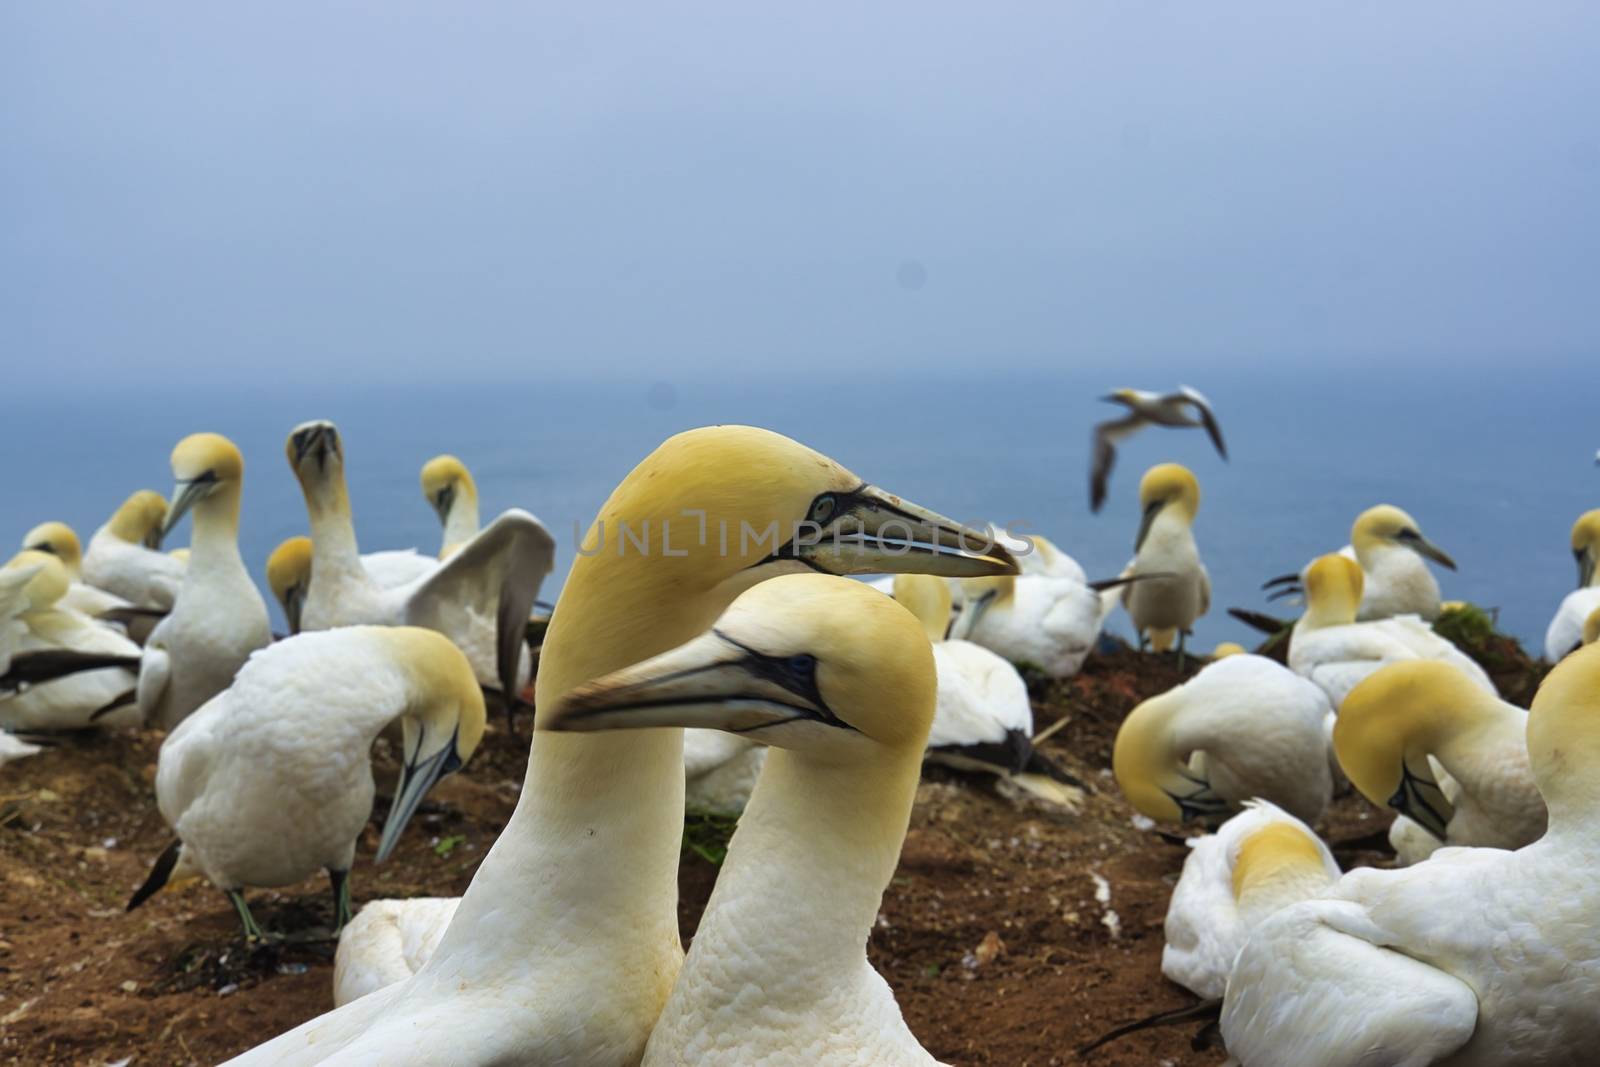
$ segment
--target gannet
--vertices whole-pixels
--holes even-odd
[[[1384,666],[1351,690],[1341,705],[1333,736],[1339,760],[1351,782],[1372,802],[1400,813],[1390,830],[1390,839],[1403,863],[1418,863],[1444,844],[1518,849],[1544,834],[1547,815],[1528,760],[1526,712],[1482,690],[1458,669],[1440,661],[1416,660]]]
[[[1234,961],[1248,934],[1268,916],[1288,904],[1312,897],[1335,883],[1342,874],[1329,849],[1305,823],[1267,801],[1251,800],[1214,833],[1189,840],[1191,847],[1166,912],[1161,970],[1166,977],[1204,998],[1222,997]]]
[[[1571,529],[1571,544],[1578,571],[1578,588],[1564,598],[1548,626],[1545,642],[1545,657],[1552,664],[1581,644],[1583,626],[1590,613],[1600,607],[1600,508],[1582,514]]]
[[[174,607],[147,639],[139,672],[137,703],[145,722],[170,731],[186,717],[229,686],[252,652],[269,644],[272,638],[266,605],[244,566],[237,544],[243,473],[243,457],[230,440],[215,433],[197,433],[180,440],[170,458],[177,485],[161,534],[164,538],[191,509],[195,515],[190,558]]]
[[[1226,461],[1227,452],[1218,423],[1208,401],[1197,391],[1182,385],[1175,393],[1159,394],[1123,388],[1100,399],[1129,408],[1128,414],[1095,425],[1093,437],[1090,478],[1092,511],[1098,512],[1106,499],[1109,478],[1116,459],[1115,447],[1121,441],[1149,425],[1172,427],[1192,427],[1203,426],[1220,456]]]
[[[1025,664],[1057,679],[1076,675],[1100,634],[1107,605],[1096,586],[1072,578],[1034,574],[965,580],[955,583],[960,609],[950,629],[951,636],[981,646],[1016,664]]]
[[[1172,823],[1199,821],[1216,824],[1254,797],[1269,800],[1309,823],[1319,819],[1331,797],[1326,721],[1332,710],[1321,689],[1265,657],[1239,653],[1213,662],[1185,683],[1139,704],[1123,721],[1114,744],[1113,772],[1124,794],[1138,811],[1150,818]]]
[[[0,674],[18,675],[25,661],[44,664],[39,672],[8,679],[0,686],[0,729],[32,731],[71,730],[97,725],[119,725],[135,720],[131,710],[96,721],[96,715],[124,705],[133,692],[141,649],[119,630],[58,604],[71,585],[62,560],[49,553],[31,550],[16,554],[4,568],[27,577],[19,581],[14,574],[0,584],[0,658],[6,661]]]
[[[364,905],[341,931],[334,960],[333,1003],[338,1008],[367,994],[413,976],[433,954],[457,910],[461,898],[423,897],[419,898],[374,900]]]
[[[313,549],[310,537],[298,535],[283,540],[270,554],[266,566],[266,575],[268,586],[284,615],[289,635],[298,634],[301,628],[301,615],[310,579]]]
[[[1289,668],[1323,688],[1336,712],[1351,688],[1388,662],[1419,659],[1439,660],[1457,667],[1488,694],[1498,695],[1494,685],[1482,668],[1415,616],[1401,616],[1364,622],[1355,621],[1356,606],[1360,603],[1363,585],[1362,570],[1354,560],[1338,555],[1326,555],[1313,562],[1306,571],[1307,608],[1293,629],[1288,655]]]
[[[117,595],[87,584],[82,579],[82,555],[81,544],[75,532],[66,524],[56,520],[37,525],[24,536],[21,546],[23,550],[43,551],[56,556],[62,561],[70,580],[69,590],[58,602],[58,606],[96,617],[108,612],[133,607],[129,601]]]
[[[167,500],[153,490],[140,490],[129,497],[91,538],[82,563],[83,581],[119,596],[137,606],[169,611],[182,581],[185,565],[183,561],[160,551],[161,532],[167,511]]]
[[[374,740],[388,723],[400,720],[406,757],[379,842],[376,861],[386,860],[421,799],[437,780],[465,763],[480,742],[485,726],[484,699],[467,660],[446,637],[423,628],[358,626],[290,638],[253,654],[231,686],[177,726],[161,747],[156,777],[157,806],[178,837],[127,906],[135,908],[172,878],[202,874],[229,897],[249,939],[262,936],[243,899],[244,888],[291,885],[320,869],[328,870],[335,899],[336,928],[349,918],[348,877],[358,838],[371,813],[374,790],[369,754]]]
[[[1230,975],[1220,1023],[1229,1051],[1245,1067],[1320,1067],[1377,1063],[1458,1067],[1553,1067],[1591,1062],[1600,1037],[1600,927],[1593,919],[1600,904],[1593,859],[1600,836],[1600,648],[1587,648],[1567,658],[1544,679],[1527,722],[1527,748],[1536,781],[1549,809],[1549,830],[1539,841],[1512,852],[1491,848],[1445,848],[1419,865],[1399,870],[1358,869],[1347,874],[1322,896],[1275,912],[1251,934]]]
[[[313,570],[300,621],[306,631],[360,623],[424,625],[447,635],[466,653],[483,685],[498,686],[509,717],[514,712],[518,695],[530,676],[531,661],[522,636],[539,586],[553,566],[554,538],[532,514],[516,509],[508,510],[429,574],[409,584],[384,589],[361,564],[344,479],[342,444],[335,426],[323,420],[297,426],[287,441],[288,460],[301,485],[309,513],[313,546]]]
[[[598,1067],[637,1064],[681,962],[676,901],[684,790],[681,732],[668,729],[595,735],[537,734],[517,809],[475,876],[437,950],[414,977],[354,1001],[252,1050],[234,1062],[289,1067],[317,1064],[567,1062]],[[564,584],[544,643],[536,686],[537,716],[546,718],[560,697],[582,683],[671,649],[703,633],[741,591],[771,576],[815,570],[838,574],[922,571],[959,577],[1009,570],[1015,566],[1000,548],[983,557],[962,550],[983,536],[871,486],[835,462],[781,435],[749,427],[721,426],[676,434],[640,463],[604,503]]]
[[[1160,571],[1169,576],[1133,582],[1122,589],[1122,601],[1136,628],[1142,648],[1147,641],[1157,653],[1172,648],[1174,637],[1181,658],[1185,639],[1195,620],[1210,609],[1210,582],[1193,537],[1192,526],[1200,503],[1199,485],[1192,473],[1180,465],[1165,463],[1148,470],[1139,484],[1142,518],[1135,544],[1135,556],[1129,572],[1134,577]]]
[[[823,574],[776,577],[742,594],[707,632],[682,646],[579,687],[562,698],[543,726],[555,730],[609,730],[692,725],[758,735],[773,749],[733,839],[688,954],[643,1055],[643,1065],[803,1063],[816,1066],[936,1064],[911,1033],[888,985],[867,961],[865,946],[905,836],[935,704],[935,668],[922,627],[903,608],[856,583]]]
[[[1073,579],[1082,584],[1088,584],[1087,574],[1074,558],[1061,550],[1043,535],[1033,534],[1024,539],[1031,550],[1025,552],[1013,550],[1022,577],[1041,576]],[[994,534],[998,539],[1005,531],[994,530]]]
[[[463,462],[453,455],[443,454],[430,459],[422,468],[420,478],[423,495],[438,516],[444,529],[438,558],[446,558],[479,532],[478,494],[474,480]]]
[[[1442,608],[1439,587],[1425,560],[1431,560],[1453,571],[1457,566],[1450,556],[1424,536],[1415,520],[1406,512],[1391,505],[1377,505],[1359,514],[1351,529],[1351,544],[1340,550],[1340,554],[1356,560],[1362,568],[1365,583],[1356,621],[1365,621],[1412,613],[1430,622],[1437,618]],[[1303,574],[1291,574],[1268,580],[1262,588],[1277,588],[1271,599],[1301,591]]]

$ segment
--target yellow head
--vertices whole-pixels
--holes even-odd
[[[1578,568],[1578,584],[1580,588],[1600,584],[1600,508],[1585,513],[1578,518],[1571,530],[1571,546]]]
[[[1568,655],[1551,670],[1538,690],[1531,707],[1527,731],[1528,750],[1535,781],[1549,809],[1552,824],[1579,825],[1592,832],[1600,802],[1600,644],[1590,644]]]
[[[189,510],[204,501],[215,501],[219,516],[237,526],[240,492],[243,474],[243,458],[237,447],[225,437],[214,433],[196,433],[183,438],[175,447],[171,456],[171,466],[177,484],[172,503],[164,519],[162,534],[166,536]]]
[[[59,558],[71,577],[76,577],[80,571],[82,551],[79,539],[70,526],[58,521],[41,523],[27,533],[22,542],[22,549],[46,552]]]
[[[1345,556],[1337,554],[1328,554],[1318,558],[1308,566],[1304,578],[1306,605],[1304,617],[1308,625],[1316,628],[1354,623],[1364,588],[1364,576],[1359,564]]]
[[[27,610],[36,611],[52,605],[64,595],[70,586],[71,580],[61,560],[52,554],[36,550],[25,550],[12,557],[5,565],[6,569],[35,570],[22,589],[22,596],[28,606]]]
[[[1407,548],[1452,570],[1457,568],[1451,557],[1421,534],[1418,524],[1408,513],[1393,505],[1378,505],[1363,512],[1354,522],[1351,532],[1351,543],[1364,567],[1369,564],[1371,553],[1379,547],[1393,545]]]
[[[341,511],[348,515],[349,505],[343,470],[342,438],[334,424],[326,420],[312,420],[294,427],[286,441],[286,454],[292,471],[299,482],[309,511],[314,519],[327,511]]]
[[[443,524],[448,518],[451,507],[458,495],[469,498],[475,503],[477,499],[477,491],[472,476],[462,461],[453,455],[443,454],[430,459],[422,466],[420,479],[423,496],[434,509]]]
[[[1231,812],[1230,804],[1213,792],[1209,782],[1187,764],[1191,753],[1180,746],[1174,736],[1174,721],[1182,705],[1175,689],[1143,701],[1128,714],[1118,731],[1113,750],[1113,773],[1121,790],[1138,812],[1158,821],[1177,824],[1195,822],[1214,823]]]
[[[1167,463],[1150,468],[1141,479],[1139,492],[1142,511],[1142,520],[1135,547],[1136,551],[1141,547],[1157,515],[1168,510],[1181,514],[1186,524],[1192,524],[1198,512],[1200,497],[1199,484],[1192,472],[1179,464]]]
[[[929,575],[911,574],[895,575],[893,586],[894,600],[911,612],[923,626],[930,642],[943,641],[951,623],[952,596],[949,584],[943,579]]]
[[[113,514],[107,525],[108,532],[121,540],[155,550],[160,548],[162,537],[162,529],[168,508],[166,498],[152,490],[139,490],[126,499]]]
[[[1242,901],[1252,892],[1271,885],[1286,874],[1307,870],[1322,871],[1326,869],[1318,842],[1298,827],[1284,822],[1272,822],[1245,837],[1239,843],[1232,873],[1233,893],[1236,901]]]
[[[309,537],[301,535],[289,538],[279,544],[270,555],[266,565],[266,573],[269,587],[283,610],[291,635],[300,632],[301,613],[310,582],[312,563],[312,543]]]
[[[1234,642],[1221,642],[1216,647],[1212,655],[1212,660],[1219,660],[1231,656],[1248,654],[1244,647]]]

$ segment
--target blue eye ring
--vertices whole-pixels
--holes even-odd
[[[788,668],[796,673],[804,675],[814,672],[818,661],[815,656],[808,653],[802,653],[791,656],[785,661]]]

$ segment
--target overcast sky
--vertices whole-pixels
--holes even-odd
[[[1503,360],[1592,363],[1600,333],[1600,6],[1590,2],[1229,3],[1143,2],[607,5],[506,3],[84,3],[51,0],[0,6],[0,325],[8,382],[90,382],[505,379],[750,375],[774,357],[837,373],[1215,362],[1254,367],[1304,355],[1453,366]]]

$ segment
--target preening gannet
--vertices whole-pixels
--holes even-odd
[[[482,684],[499,687],[509,716],[532,669],[523,637],[539,586],[552,568],[555,540],[533,515],[517,509],[508,510],[428,575],[402,586],[384,589],[363,566],[359,555],[344,477],[342,442],[332,423],[316,421],[297,426],[286,443],[289,463],[301,485],[309,512],[313,547],[313,570],[300,621],[307,631],[352,624],[421,625],[446,634],[466,653]]]
[[[1548,626],[1545,642],[1545,657],[1552,664],[1581,644],[1584,624],[1590,614],[1600,606],[1600,508],[1582,514],[1571,529],[1571,543],[1578,570],[1578,588],[1564,598]]]
[[[1172,648],[1175,639],[1181,657],[1185,639],[1195,620],[1210,609],[1210,582],[1194,540],[1192,527],[1200,502],[1199,484],[1192,473],[1180,465],[1167,463],[1149,469],[1139,484],[1142,515],[1129,574],[1135,578],[1161,571],[1166,577],[1152,577],[1127,584],[1122,591],[1122,601],[1138,632],[1141,648],[1147,640],[1157,653]]]
[[[243,457],[230,440],[215,433],[196,433],[178,442],[170,460],[177,487],[161,533],[164,538],[191,509],[195,515],[190,558],[174,607],[147,639],[139,672],[138,705],[145,722],[168,730],[229,686],[251,653],[269,644],[272,637],[266,606],[244,565],[237,545],[243,472]]]
[[[1027,574],[966,580],[955,583],[960,610],[950,629],[951,636],[984,647],[1015,664],[1031,666],[1056,679],[1076,675],[1097,640],[1110,603],[1097,586],[1072,577]]]
[[[1527,748],[1536,781],[1549,809],[1549,832],[1522,849],[1445,848],[1423,863],[1400,870],[1358,869],[1347,874],[1322,896],[1281,909],[1252,932],[1231,973],[1220,1023],[1229,1051],[1245,1067],[1328,1067],[1384,1063],[1414,1067],[1564,1067],[1592,1062],[1600,1035],[1600,925],[1593,920],[1600,903],[1593,859],[1600,837],[1600,647],[1572,654],[1552,671],[1539,690],[1528,719]]]
[[[0,729],[34,731],[71,730],[98,724],[121,725],[137,718],[130,709],[96,723],[96,713],[130,704],[141,650],[119,630],[58,604],[70,587],[70,578],[61,560],[52,554],[31,550],[19,553],[4,566],[9,575],[0,574],[0,662]]]
[[[370,760],[371,744],[390,721],[401,721],[405,760],[378,846],[377,862],[386,859],[425,793],[443,776],[464,765],[482,737],[485,722],[484,699],[466,658],[444,636],[418,627],[354,627],[296,636],[252,655],[231,686],[177,726],[161,747],[155,786],[160,811],[178,838],[127,906],[134,909],[173,877],[201,874],[229,896],[250,939],[262,936],[243,899],[244,888],[290,885],[323,868],[330,873],[338,927],[349,918],[348,877],[358,838],[371,813],[374,790]]]
[[[1415,520],[1406,512],[1391,505],[1377,505],[1359,514],[1351,529],[1351,544],[1340,551],[1343,555],[1356,559],[1364,573],[1363,595],[1356,617],[1359,622],[1413,613],[1429,622],[1437,618],[1441,610],[1440,587],[1424,560],[1431,560],[1453,571],[1457,566],[1451,557],[1424,536]],[[1300,591],[1303,575],[1294,573],[1269,580],[1262,588],[1279,587],[1273,598]]]
[[[1119,730],[1114,747],[1113,770],[1121,790],[1138,811],[1151,818],[1172,823],[1203,821],[1214,825],[1253,798],[1269,800],[1309,823],[1319,819],[1331,797],[1326,720],[1332,711],[1323,691],[1266,657],[1244,654],[1217,659],[1184,684],[1144,701],[1128,714]]]
[[[935,667],[919,622],[898,605],[855,582],[819,574],[775,578],[742,594],[706,633],[675,649],[570,691],[542,725],[553,730],[609,730],[692,725],[758,735],[773,749],[732,841],[694,940],[642,1058],[644,1065],[802,1063],[815,1066],[936,1064],[911,1033],[889,987],[866,959],[865,946],[905,836],[935,702]]]
[[[271,552],[266,565],[266,575],[269,589],[283,612],[290,636],[299,633],[301,628],[301,615],[310,580],[313,548],[310,538],[303,535],[297,535],[284,540]]]
[[[110,611],[132,607],[126,599],[85,583],[81,576],[82,557],[81,544],[75,532],[65,523],[53,521],[40,524],[25,534],[21,549],[46,552],[56,556],[62,561],[70,580],[68,591],[58,602],[58,606],[94,617]]]
[[[1385,664],[1403,660],[1427,659],[1443,661],[1458,668],[1488,694],[1498,695],[1494,685],[1481,667],[1414,615],[1360,622],[1354,620],[1364,581],[1360,565],[1341,555],[1326,555],[1314,561],[1306,571],[1307,608],[1292,633],[1288,655],[1289,668],[1323,688],[1336,712],[1351,688]]]
[[[1116,458],[1115,447],[1121,441],[1149,425],[1172,427],[1204,427],[1219,455],[1226,461],[1227,452],[1218,423],[1208,401],[1197,391],[1182,385],[1175,393],[1159,394],[1123,388],[1100,399],[1129,408],[1128,414],[1097,424],[1094,431],[1090,477],[1092,511],[1099,511],[1105,500],[1110,476]]]
[[[1351,690],[1340,707],[1333,738],[1340,763],[1352,783],[1373,803],[1399,812],[1389,836],[1403,863],[1418,863],[1444,844],[1517,849],[1545,833],[1547,815],[1530,767],[1526,738],[1528,713],[1485,692],[1454,666],[1434,660],[1414,660],[1384,666]]]
[[[168,508],[166,499],[152,490],[140,490],[130,496],[92,536],[82,563],[83,580],[89,584],[117,595],[137,606],[165,611],[170,610],[182,581],[185,565],[183,561],[160,551],[161,533]]]
[[[422,468],[420,477],[423,496],[434,509],[444,527],[439,557],[444,559],[479,532],[479,517],[478,494],[474,480],[463,462],[453,455],[443,454],[430,459]]]
[[[432,956],[456,912],[462,898],[376,899],[364,905],[341,931],[336,952],[333,985],[333,1002],[337,1008],[379,989],[411,977]]]
[[[683,958],[677,934],[676,884],[685,792],[681,732],[667,729],[589,735],[537,734],[516,812],[475,876],[436,952],[414,976],[303,1025],[240,1057],[237,1063],[297,1067],[307,1064],[540,1062],[615,1067],[637,1063]],[[723,426],[676,434],[640,463],[604,503],[565,582],[544,643],[537,681],[537,715],[546,718],[561,696],[585,682],[666,651],[703,633],[741,591],[771,576],[814,570],[839,574],[918,571],[964,577],[1014,568],[1003,550],[979,557],[961,549],[983,537],[871,486],[835,462],[780,435],[749,427]]]
[[[1193,839],[1166,913],[1162,974],[1204,998],[1222,997],[1235,959],[1250,932],[1268,916],[1283,907],[1326,891],[1340,876],[1340,870],[1328,848],[1305,823],[1267,801],[1253,800],[1212,834]]]

